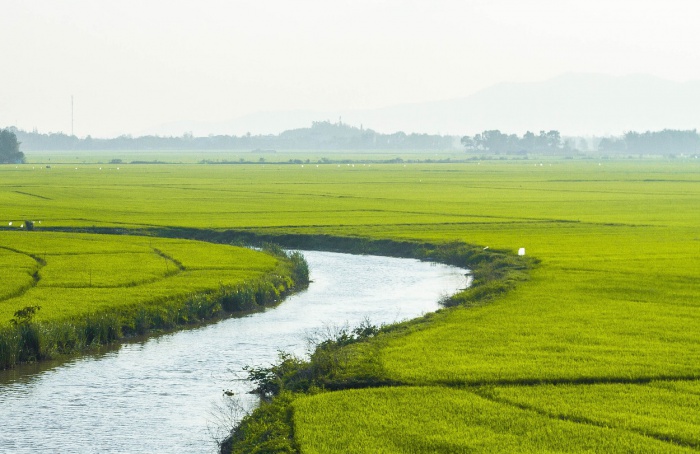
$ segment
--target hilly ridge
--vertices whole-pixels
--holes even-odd
[[[362,125],[383,133],[390,133],[398,131],[435,134],[466,135],[492,129],[515,133],[555,129],[567,135],[618,135],[631,130],[639,131],[669,129],[697,129],[700,125],[700,81],[676,82],[647,75],[614,76],[584,73],[569,73],[539,82],[497,84],[465,97],[439,101],[405,104],[370,110],[347,110],[325,111],[304,110],[257,112],[225,122],[181,122],[165,124],[149,129],[143,133],[166,135],[180,135],[187,130],[197,135],[218,134],[268,134],[307,126],[314,121],[342,119],[345,124]]]

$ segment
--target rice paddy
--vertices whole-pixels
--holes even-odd
[[[73,318],[88,312],[97,312],[121,305],[141,305],[215,288],[222,285],[235,285],[246,279],[254,279],[275,268],[276,260],[272,257],[246,249],[181,240],[119,236],[41,232],[0,232],[0,247],[11,244],[15,251],[11,262],[6,259],[6,272],[12,270],[20,276],[14,285],[2,283],[7,295],[0,304],[0,319],[5,324],[15,311],[24,307],[39,304],[42,308],[35,317],[37,321]],[[186,254],[187,247],[200,250],[198,254]],[[25,263],[24,269],[15,268],[17,263]],[[216,273],[203,271],[214,268]]]
[[[123,230],[156,231],[171,227],[255,232],[268,235],[303,234],[440,243],[458,241],[515,253],[521,248],[540,261],[527,281],[484,306],[446,310],[413,328],[377,337],[367,349],[355,348],[350,361],[357,365],[372,362],[375,378],[397,384],[394,388],[351,390],[296,397],[292,404],[295,441],[301,452],[691,452],[699,449],[698,384],[700,377],[700,229],[700,165],[695,161],[583,161],[565,161],[392,165],[216,165],[100,166],[0,167],[1,222],[11,231],[25,220],[41,221],[36,229],[109,227]],[[0,234],[1,309],[6,302],[44,291],[55,299],[93,294],[106,305],[115,289],[133,303],[161,294],[166,280],[169,292],[218,284],[209,272],[225,270],[232,282],[250,272],[234,263],[258,262],[208,258],[215,246],[153,238],[118,236],[112,249],[86,235],[78,248],[51,246],[77,234],[9,231]],[[37,300],[42,307],[37,317],[70,312],[38,297],[24,300],[14,308]],[[0,309],[0,321],[11,318],[11,310]],[[49,281],[58,279],[64,284],[52,287]],[[269,269],[263,262],[253,272]],[[109,273],[117,266],[126,273]]]
[[[584,422],[555,417],[512,405],[503,404],[464,390],[436,387],[405,387],[401,388],[378,388],[367,390],[353,390],[321,394],[294,402],[295,435],[304,453],[350,452],[357,453],[396,452],[427,453],[436,452],[447,453],[468,452],[485,453],[498,452],[519,453],[542,452],[612,452],[689,453],[695,451],[691,448],[662,441],[634,432],[600,424],[588,424]]]

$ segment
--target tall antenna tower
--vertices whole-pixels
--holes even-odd
[[[71,95],[71,136],[74,136],[74,120],[73,95]]]

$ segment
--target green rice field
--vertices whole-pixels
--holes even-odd
[[[0,320],[5,323],[12,318],[14,311],[27,306],[40,305],[41,309],[36,315],[36,320],[69,320],[89,312],[100,312],[117,306],[130,307],[159,303],[166,299],[242,283],[245,279],[255,279],[274,269],[277,263],[275,258],[247,249],[190,241],[124,236],[44,232],[0,232],[0,249],[2,253],[3,267],[10,280],[3,280],[4,297],[0,303]],[[194,249],[197,253],[188,253],[188,249]],[[37,272],[38,280],[32,277]]]
[[[350,348],[348,374],[372,363],[373,381],[394,385],[296,395],[287,409],[294,435],[293,445],[302,453],[374,452],[692,452],[700,450],[700,171],[700,162],[689,160],[589,160],[477,162],[454,164],[168,165],[126,165],[74,164],[0,166],[0,281],[0,324],[19,306],[41,304],[37,317],[70,316],[72,308],[59,302],[96,294],[95,304],[110,304],[116,291],[135,305],[173,289],[216,285],[222,269],[231,281],[275,267],[267,258],[239,261],[221,252],[221,246],[151,237],[101,236],[47,230],[104,228],[156,232],[169,228],[242,231],[271,236],[291,234],[398,240],[432,243],[462,242],[514,254],[521,248],[540,262],[516,288],[482,305],[446,309],[420,323],[382,335]],[[36,232],[20,232],[18,226],[28,220],[36,221]]]

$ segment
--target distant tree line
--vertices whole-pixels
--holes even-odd
[[[461,142],[467,151],[473,151],[491,154],[518,154],[525,155],[529,153],[566,155],[589,152],[589,145],[587,140],[582,138],[574,139],[563,139],[558,131],[554,130],[546,131],[540,131],[537,135],[529,131],[520,137],[515,134],[505,134],[498,130],[488,130],[474,136],[463,136]],[[666,129],[661,131],[640,133],[631,131],[619,137],[592,138],[592,142],[597,142],[597,151],[612,154],[656,155],[695,154],[700,153],[700,136],[696,130],[674,130]]]
[[[87,137],[80,138],[62,133],[48,133],[28,132],[12,128],[3,129],[0,138],[0,162],[24,162],[24,154],[19,151],[19,143],[26,150],[240,150],[270,152],[277,150],[444,150],[457,150],[461,144],[467,152],[500,155],[546,154],[567,156],[595,151],[610,154],[646,154],[667,155],[700,153],[700,136],[696,130],[665,130],[653,132],[629,132],[619,137],[563,138],[558,130],[541,131],[536,134],[528,130],[523,136],[504,133],[499,130],[487,130],[473,136],[463,136],[460,141],[456,136],[397,132],[386,134],[337,122],[319,121],[306,128],[288,130],[276,135],[212,135],[205,137],[196,137],[188,133],[178,137],[144,136],[139,137],[123,136],[107,139]]]
[[[488,130],[474,136],[464,136],[461,140],[462,145],[469,151],[480,151],[499,154],[525,154],[534,152],[541,153],[550,153],[555,154],[562,151],[566,148],[568,150],[572,148],[569,143],[563,143],[559,131],[554,130],[546,131],[540,131],[538,136],[528,130],[521,138],[514,134],[507,134],[503,133],[499,130]]]
[[[359,128],[338,122],[319,121],[314,123],[308,128],[293,129],[274,135],[212,135],[205,137],[195,137],[191,134],[184,134],[178,137],[144,136],[139,137],[125,136],[108,139],[93,138],[89,136],[82,138],[61,133],[44,134],[14,130],[23,143],[26,150],[202,150],[347,150],[439,150],[454,149],[458,147],[458,138],[453,136],[422,134],[398,132],[390,134],[383,134],[369,129]]]
[[[603,152],[614,153],[647,154],[692,154],[700,152],[700,136],[696,130],[673,130],[665,129],[665,130],[653,132],[648,131],[643,133],[633,132],[627,132],[624,136],[620,137],[602,138],[598,145],[598,150]]]
[[[0,163],[10,163],[14,164],[19,163],[23,163],[25,159],[24,153],[19,150],[20,143],[17,139],[15,132],[9,129],[0,129]]]

